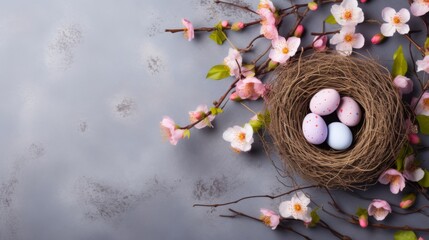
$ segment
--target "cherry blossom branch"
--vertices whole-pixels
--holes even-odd
[[[421,52],[422,56],[426,55],[425,54],[425,52],[422,47],[413,40],[408,34],[404,34],[403,36],[407,39]]]
[[[243,53],[244,52],[250,51],[253,47],[253,43],[257,40],[264,37],[264,36],[265,35],[261,34],[252,39],[248,45],[247,46],[247,47],[240,49],[238,49],[238,51]]]
[[[275,195],[256,195],[244,197],[237,200],[224,203],[210,204],[194,204],[193,207],[212,207],[216,208],[216,207],[229,205],[237,203],[247,199],[260,198],[267,198],[274,199],[293,193],[297,191],[307,189],[314,188],[318,188],[321,186],[319,185],[311,185],[309,186],[299,187],[289,191],[285,192],[281,194]]]
[[[242,216],[259,222],[263,222],[262,220],[246,214],[235,210],[230,208],[228,210],[235,214],[233,215],[219,215],[220,217],[233,218],[234,218],[238,216]],[[311,240],[311,238],[297,231],[291,227],[280,224],[279,226],[300,236],[304,238],[304,239]]]
[[[197,32],[211,32],[215,30],[217,30],[217,28],[213,27],[202,27],[200,28],[195,28],[194,31]],[[255,25],[260,23],[261,19],[259,19],[257,20],[245,23],[243,23],[243,29],[247,27]],[[175,33],[179,32],[182,32],[186,30],[185,28],[181,28],[177,29],[165,29],[165,32]],[[231,30],[232,27],[230,26],[226,26],[228,27],[223,27],[224,30]]]
[[[255,11],[246,6],[242,6],[231,2],[227,2],[218,0],[214,0],[214,2],[217,4],[221,4],[219,3],[232,6],[243,10],[248,11],[250,12],[258,15],[259,14]]]

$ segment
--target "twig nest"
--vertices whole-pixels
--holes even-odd
[[[270,91],[267,97],[266,106],[271,115],[271,120],[268,129],[276,147],[285,164],[285,170],[294,173],[298,173],[303,178],[330,188],[357,188],[361,189],[376,182],[381,173],[392,166],[398,153],[407,140],[405,127],[406,109],[390,77],[389,71],[374,60],[366,57],[346,57],[331,53],[317,53],[297,59],[277,68],[272,79],[269,83]],[[306,141],[302,129],[303,120],[310,111],[309,107],[310,99],[322,89],[335,89],[342,96],[347,96],[353,98],[362,110],[362,119],[359,125],[352,127],[353,137],[353,144],[343,152],[321,145],[314,145]]]

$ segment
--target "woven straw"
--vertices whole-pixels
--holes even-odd
[[[289,63],[276,68],[273,79],[269,82],[270,92],[267,97],[266,106],[272,117],[268,129],[276,148],[285,164],[285,170],[292,174],[297,173],[303,178],[330,188],[355,189],[363,189],[374,183],[383,171],[392,166],[400,150],[407,141],[405,122],[407,112],[401,98],[392,82],[389,71],[372,59],[365,57],[345,57],[332,53],[317,53],[293,60]],[[360,104],[363,114],[363,119],[359,126],[352,128],[354,138],[352,146],[344,151],[336,151],[324,145],[316,146],[306,142],[302,132],[302,122],[306,114],[310,113],[309,103],[313,95],[323,88],[334,88],[343,96],[351,97]]]

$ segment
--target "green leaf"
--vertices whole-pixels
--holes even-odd
[[[270,60],[268,65],[267,67],[267,71],[270,71],[275,69],[279,64],[280,63]]]
[[[417,240],[417,236],[416,235],[413,231],[399,231],[395,232],[394,236],[394,240]]]
[[[183,138],[188,138],[189,140],[190,136],[190,131],[191,130],[187,129],[185,130],[184,130],[183,134]]]
[[[359,217],[363,215],[367,216],[368,218],[368,213],[367,209],[361,208],[359,207],[356,212],[356,216]]]
[[[418,182],[422,187],[429,188],[429,172],[426,168],[424,171],[425,173],[424,177]]]
[[[337,21],[336,21],[334,16],[332,14],[328,16],[325,20],[326,23],[331,24],[337,24]]]
[[[424,48],[427,52],[429,49],[429,37],[427,37],[425,41]]]
[[[393,58],[394,62],[392,68],[392,76],[395,77],[399,75],[405,76],[408,70],[408,65],[405,57],[403,52],[402,45],[400,45],[393,55]]]
[[[210,40],[211,39],[219,45],[222,45],[223,43],[226,39],[226,35],[223,30],[219,29],[214,29],[216,30],[213,30],[209,36]]]
[[[404,167],[404,159],[408,156],[414,153],[413,149],[409,144],[405,144],[400,151],[398,157],[396,159],[396,166],[398,171],[402,171]]]
[[[421,115],[417,115],[416,118],[419,124],[419,128],[421,133],[424,134],[428,135],[429,133],[429,116]]]
[[[223,109],[214,107],[211,107],[210,110],[212,115],[216,116],[217,115],[221,113],[223,113]]]
[[[309,227],[315,227],[320,221],[320,217],[317,212],[319,208],[314,208],[316,209],[312,210],[310,214],[312,219],[310,224]]]
[[[208,72],[206,78],[209,78],[215,80],[220,80],[230,76],[230,68],[227,66],[222,64],[220,65],[216,65],[211,68]]]

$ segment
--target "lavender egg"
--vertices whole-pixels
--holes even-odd
[[[311,112],[319,115],[322,116],[328,115],[334,112],[338,107],[340,103],[340,97],[339,93],[335,90],[333,89],[327,88],[321,90],[314,95],[310,101],[310,108]]]
[[[326,124],[322,117],[318,115],[313,113],[308,113],[310,114],[307,114],[303,121],[302,128],[303,133],[306,140],[310,143],[316,145],[323,143],[326,139],[328,135],[328,129]]]
[[[361,110],[357,102],[351,98],[349,97],[342,97],[341,100],[340,104],[337,110],[337,115],[339,120],[344,124],[350,127],[352,127],[358,125],[361,119],[362,115]]]
[[[329,124],[328,128],[329,134],[327,141],[328,145],[332,148],[336,150],[341,150],[339,151],[345,150],[351,146],[353,139],[353,135],[351,131],[345,124],[338,122],[334,122]]]

